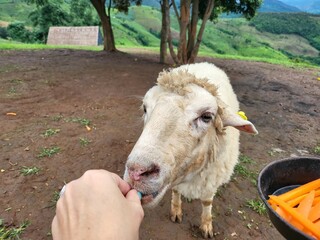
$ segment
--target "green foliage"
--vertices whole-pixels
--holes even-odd
[[[267,210],[265,205],[262,200],[258,199],[250,199],[252,200],[247,200],[246,205],[248,207],[256,212],[260,215],[262,215],[267,213]]]
[[[0,38],[7,39],[8,38],[8,34],[7,29],[6,27],[0,27]]]
[[[53,146],[55,147],[47,148],[42,148],[39,154],[38,155],[39,158],[48,157],[50,157],[60,152],[60,147]]]
[[[313,15],[305,13],[259,13],[253,20],[251,23],[254,26],[260,31],[264,31],[277,34],[296,34],[306,38],[306,39],[310,41],[310,44],[316,48],[316,49],[320,50],[320,15]]]
[[[8,37],[9,37],[14,40],[24,42],[31,43],[29,42],[34,42],[34,35],[31,31],[27,30],[23,22],[15,22],[8,25],[7,30]]]
[[[25,176],[38,174],[40,170],[40,168],[36,167],[29,167],[23,166],[20,171],[21,174]]]
[[[59,131],[60,133],[60,129],[50,129],[52,128],[48,129],[41,135],[44,137],[49,137],[54,135],[58,133]]]
[[[61,3],[58,1],[49,0],[44,3],[44,5],[37,7],[34,11],[30,13],[29,17],[32,22],[34,27],[37,27],[37,37],[40,41],[44,42],[46,41],[50,26],[66,26],[70,22],[70,18],[67,12],[61,7]]]
[[[95,12],[94,11],[89,0],[71,0],[70,3],[70,20],[69,24],[73,26],[84,26],[99,25],[99,22]]]
[[[217,19],[220,14],[225,13],[231,13],[240,14],[244,16],[245,18],[250,19],[255,16],[256,12],[256,11],[260,6],[262,2],[262,0],[240,0],[242,1],[234,0],[215,0],[214,3],[214,8],[210,17],[211,21]],[[199,12],[200,10],[199,16],[202,18],[204,14],[207,7],[207,5],[209,1],[199,1]]]
[[[30,222],[28,221],[24,221],[24,222],[20,224],[20,226],[16,228],[11,226],[6,226],[4,223],[3,219],[0,219],[0,239],[3,240],[19,240],[22,233],[30,224]]]

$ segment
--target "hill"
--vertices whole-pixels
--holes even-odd
[[[258,12],[301,12],[301,9],[298,8],[289,4],[290,3],[285,3],[281,1],[277,0],[264,0]]]
[[[311,15],[305,14],[299,15],[289,14],[277,14],[269,15],[266,13],[260,13],[250,22],[241,18],[222,18],[216,23],[209,22],[207,25],[200,51],[204,54],[208,55],[212,54],[224,56],[236,56],[245,58],[266,59],[275,59],[275,61],[287,61],[292,58],[295,61],[307,61],[315,63],[319,62],[320,41],[318,31],[320,24],[318,15]],[[130,8],[129,14],[125,14],[114,11],[112,19],[116,43],[120,47],[133,47],[140,46],[158,49],[160,41],[161,18],[161,14],[157,8],[144,6],[138,7],[134,6]],[[25,21],[28,26],[27,12],[31,10],[29,6],[17,1],[15,4],[7,5],[6,7],[10,6],[11,15],[4,12],[2,6],[0,10],[0,22],[4,20],[9,21]],[[172,17],[172,24],[171,28],[176,45],[179,31],[179,27],[175,17]],[[24,14],[16,15],[14,9],[21,9],[26,6]],[[275,28],[281,25],[281,31],[272,31],[271,27]],[[292,30],[285,31],[285,26]],[[313,32],[318,34],[318,35],[312,34]],[[298,29],[302,30],[297,33]]]
[[[280,0],[284,3],[298,8],[303,11],[311,13],[315,13],[319,14],[320,12],[320,0]]]

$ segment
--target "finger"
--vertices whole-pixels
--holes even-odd
[[[127,194],[130,190],[131,188],[129,184],[122,179],[116,174],[115,173],[111,173],[112,178],[113,178],[123,195],[127,195]]]
[[[126,195],[126,198],[127,200],[141,204],[141,201],[139,197],[138,192],[134,189],[130,190]]]

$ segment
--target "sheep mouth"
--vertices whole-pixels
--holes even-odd
[[[164,196],[166,192],[169,187],[169,185],[166,185],[157,191],[150,193],[146,193],[140,192],[142,196],[141,201],[142,204],[146,207],[152,207],[156,206],[163,197]]]
[[[150,194],[148,194],[142,193],[140,192],[142,196],[141,200],[142,204],[147,204],[151,202],[158,196],[159,192],[160,191],[157,191]]]

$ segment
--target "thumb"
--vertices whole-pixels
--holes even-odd
[[[135,189],[131,189],[126,195],[126,199],[130,201],[135,202],[141,204],[141,203],[138,193]]]

